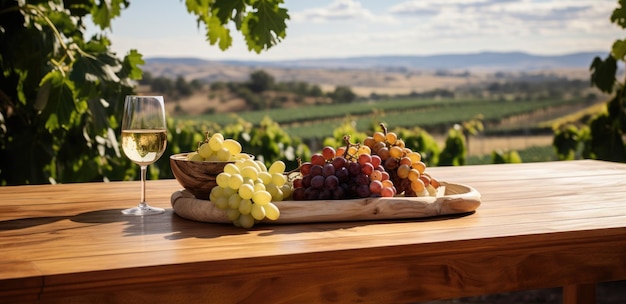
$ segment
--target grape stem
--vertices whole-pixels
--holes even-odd
[[[355,155],[350,155],[349,152],[348,153],[350,147],[354,147],[358,150],[360,147],[360,143],[355,144],[351,143],[350,139],[351,139],[350,135],[345,135],[343,138],[344,141],[346,145],[346,149],[345,149],[343,157],[349,160],[354,160],[358,157]]]
[[[381,128],[384,135],[387,135],[388,131],[388,130],[385,125],[384,123],[381,123],[379,124]]]

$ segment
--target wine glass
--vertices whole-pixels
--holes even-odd
[[[162,96],[140,96],[130,95],[125,98],[124,110],[122,121],[122,148],[125,155],[132,161],[140,166],[141,182],[141,199],[138,206],[123,210],[122,213],[129,215],[150,215],[163,213],[165,209],[150,206],[145,200],[145,186],[147,166],[155,162],[161,157],[165,150],[167,142],[167,132],[165,116],[164,101]]]

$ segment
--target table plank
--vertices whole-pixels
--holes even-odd
[[[420,301],[526,289],[565,286],[583,286],[603,281],[626,279],[626,207],[622,193],[626,186],[626,164],[584,160],[560,162],[428,168],[429,172],[441,180],[470,185],[482,194],[482,204],[474,214],[413,220],[324,223],[300,225],[259,225],[249,231],[228,225],[200,223],[182,219],[171,212],[170,195],[182,187],[174,180],[148,181],[147,198],[151,204],[168,209],[164,215],[140,218],[123,216],[120,211],[137,203],[140,186],[138,182],[122,182],[0,187],[0,298],[32,299],[34,294],[45,302],[120,300],[130,297],[150,301],[149,293],[171,301],[195,300],[204,296],[223,303],[251,301],[259,296],[281,303],[318,300],[325,302],[335,301],[394,302]]]

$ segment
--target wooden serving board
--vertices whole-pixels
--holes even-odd
[[[290,201],[273,202],[279,209],[281,213],[279,219],[272,221],[266,219],[262,222],[281,224],[371,220],[420,218],[445,215],[465,213],[474,211],[480,206],[481,200],[480,193],[473,188],[465,185],[442,182],[437,197],[405,197],[375,198],[340,200]],[[173,193],[171,197],[171,203],[175,213],[184,218],[197,221],[215,223],[230,223],[224,210],[218,209],[211,201],[197,199],[189,191],[181,190]]]

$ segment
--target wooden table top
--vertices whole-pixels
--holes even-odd
[[[82,300],[115,302],[131,296],[148,301],[148,294],[171,300],[192,300],[208,296],[216,302],[246,302],[261,298],[274,302],[409,302],[517,290],[626,279],[626,164],[587,160],[578,161],[429,168],[430,173],[441,180],[473,186],[482,194],[482,204],[474,214],[413,220],[327,223],[292,225],[258,225],[248,230],[229,225],[194,222],[172,214],[170,195],[181,188],[176,180],[147,181],[147,199],[150,204],[168,209],[162,215],[139,217],[121,215],[120,210],[137,205],[140,188],[139,182],[89,183],[0,187],[0,302]]]

